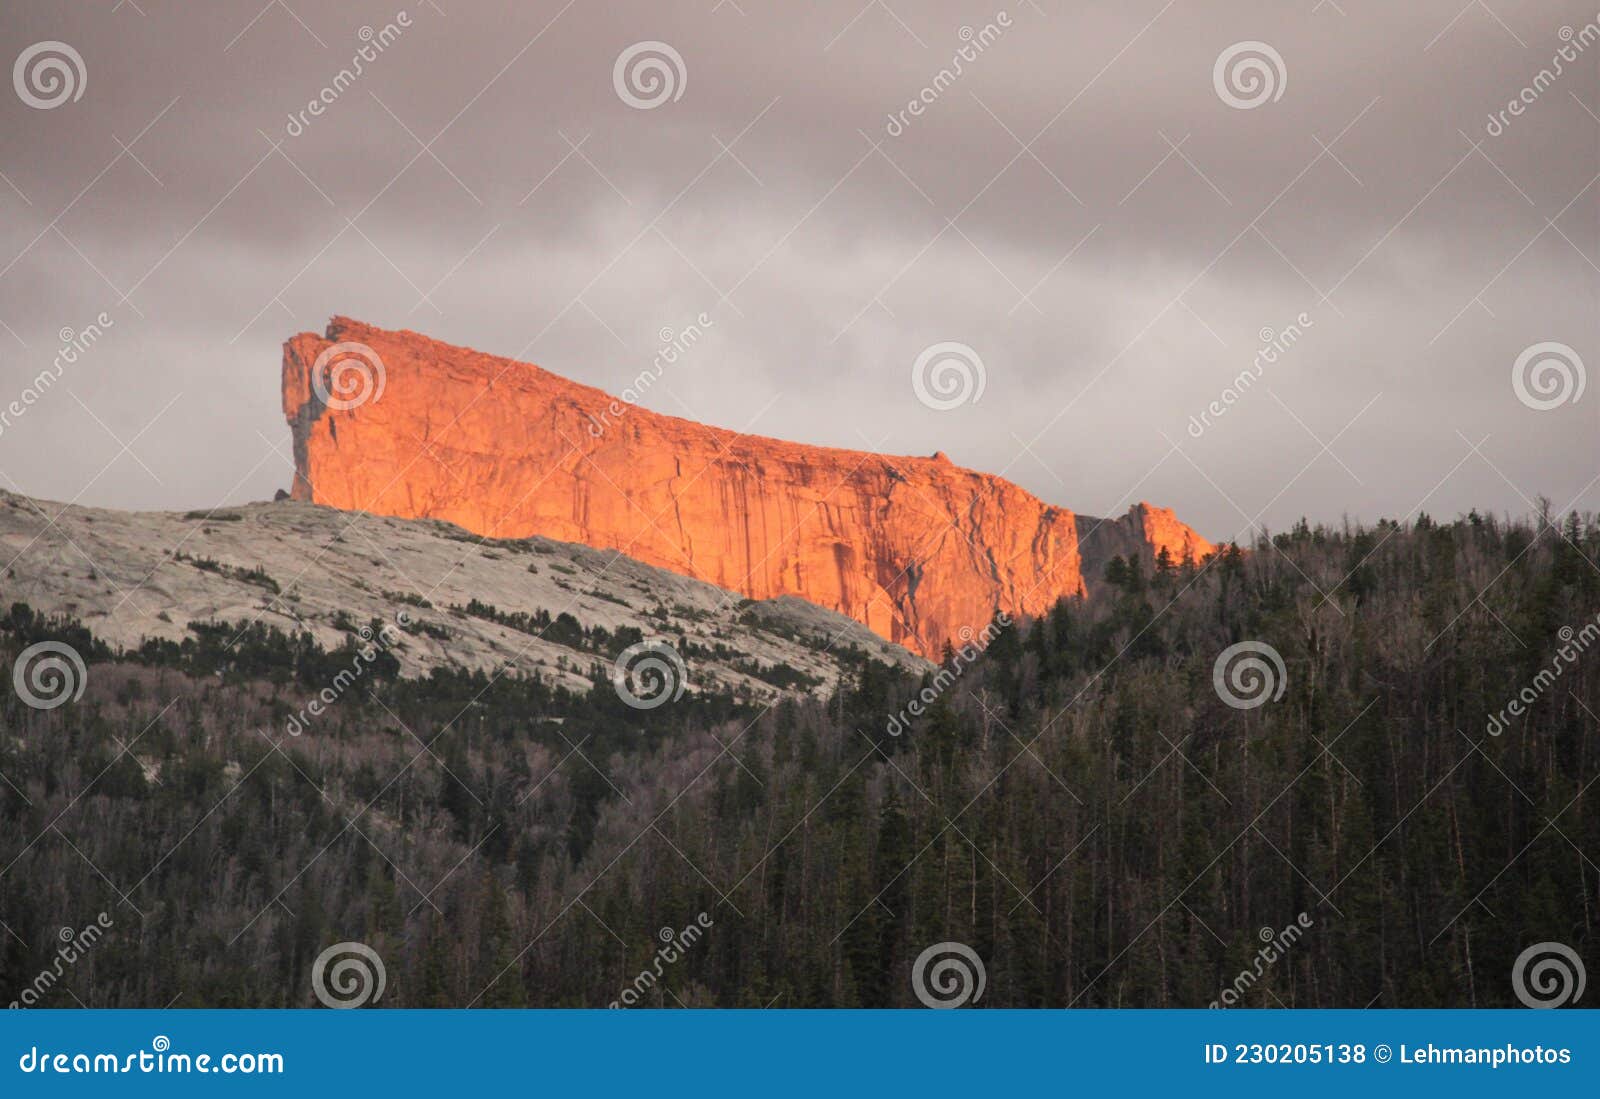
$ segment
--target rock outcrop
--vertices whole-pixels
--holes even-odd
[[[652,412],[534,366],[336,317],[323,336],[302,332],[284,344],[283,404],[294,437],[295,499],[401,517],[443,519],[485,536],[511,538],[535,535],[619,551],[633,558],[760,599],[791,594],[855,619],[883,637],[928,657],[982,629],[997,608],[1014,615],[1039,614],[1063,596],[1084,594],[1077,519],[1001,478],[957,467],[946,457],[892,457],[750,436]],[[1135,507],[1144,536],[1202,555],[1210,546],[1165,510]]]
[[[856,655],[919,672],[929,665],[849,619],[794,598],[750,602],[735,593],[598,549],[541,538],[489,540],[444,523],[381,517],[353,524],[348,514],[299,502],[264,502],[191,513],[115,511],[31,499],[0,490],[0,546],[14,561],[5,578],[5,602],[23,601],[42,614],[71,616],[112,647],[137,648],[148,639],[183,642],[197,624],[258,622],[288,633],[308,632],[328,650],[372,637],[370,623],[402,624],[403,637],[390,650],[407,676],[425,676],[438,667],[535,676],[580,694],[614,673],[610,651],[584,644],[583,633],[668,639],[685,662],[684,688],[765,701],[796,693],[829,693],[842,677],[853,675]]]
[[[1180,564],[1187,560],[1199,562],[1218,548],[1178,520],[1171,510],[1140,502],[1119,518],[1100,518],[1078,515],[1080,557],[1086,583],[1091,589],[1103,578],[1106,566],[1113,557],[1140,558],[1149,574],[1162,550],[1166,551],[1171,564]]]

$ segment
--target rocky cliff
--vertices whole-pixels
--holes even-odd
[[[535,535],[621,551],[630,557],[760,599],[793,594],[857,620],[889,640],[930,657],[982,629],[997,608],[1020,615],[1040,614],[1062,596],[1084,593],[1077,520],[1072,512],[1043,502],[1004,479],[957,467],[944,457],[892,457],[749,436],[653,412],[527,364],[335,317],[324,335],[299,333],[284,346],[283,404],[293,434],[296,499],[402,517],[443,519],[480,534],[503,538]],[[1161,509],[1135,508],[1143,533],[1203,554],[1211,546]]]
[[[1172,510],[1140,502],[1119,518],[1100,518],[1078,515],[1080,557],[1086,582],[1091,588],[1103,578],[1106,566],[1113,557],[1140,558],[1149,574],[1162,550],[1166,550],[1170,561],[1176,565],[1188,560],[1199,562],[1218,548],[1178,520]]]

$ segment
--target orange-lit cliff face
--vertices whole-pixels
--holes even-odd
[[[336,317],[324,337],[303,332],[285,343],[282,398],[295,443],[294,497],[346,509],[444,520],[492,537],[542,536],[603,547],[758,598],[791,594],[846,614],[893,641],[932,658],[982,629],[997,607],[1013,615],[1041,614],[1062,596],[1084,593],[1076,518],[1000,478],[959,468],[944,458],[899,458],[748,436],[644,410],[534,366]],[[1197,559],[1211,546],[1162,509],[1145,508],[1145,536],[1172,548],[1187,543]],[[331,351],[338,343],[370,347],[381,371],[356,347]]]
[[[1216,547],[1179,520],[1171,509],[1158,507],[1142,502],[1132,510],[1141,523],[1143,536],[1152,553],[1159,554],[1164,548],[1175,565],[1189,559],[1197,562],[1215,551]]]

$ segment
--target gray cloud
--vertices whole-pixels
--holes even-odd
[[[339,312],[536,362],[576,379],[617,390],[651,359],[661,330],[712,315],[711,335],[646,398],[658,411],[807,442],[931,454],[1007,475],[1047,499],[1093,515],[1145,498],[1175,507],[1211,538],[1240,537],[1247,523],[1483,510],[1523,512],[1531,496],[1596,508],[1596,395],[1541,413],[1515,399],[1510,366],[1529,344],[1558,340],[1598,365],[1596,175],[1600,168],[1600,41],[1495,137],[1484,127],[1597,11],[1567,2],[1423,3],[1028,4],[1006,7],[1010,25],[896,137],[885,126],[1000,9],[948,3],[684,4],[418,4],[410,26],[297,137],[285,125],[399,9],[379,3],[176,5],[147,0],[139,6],[11,4],[0,18],[2,61],[47,38],[72,43],[88,71],[83,98],[46,111],[0,94],[0,398],[8,401],[56,355],[59,328],[82,329],[104,310],[115,324],[42,400],[0,430],[3,483],[31,494],[109,506],[186,508],[263,497],[290,479],[276,373],[281,339]],[[914,399],[909,369],[921,349],[945,339],[981,354],[988,384],[979,403],[935,413]],[[683,97],[653,110],[630,109],[612,88],[612,62],[635,41],[671,42],[688,71]],[[1249,111],[1229,108],[1211,85],[1217,55],[1247,39],[1270,43],[1285,61],[1284,95]],[[1282,331],[1306,313],[1305,335],[1197,439],[1188,426],[1255,357],[1262,328]]]

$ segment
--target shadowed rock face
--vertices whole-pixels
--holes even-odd
[[[1218,548],[1178,520],[1171,510],[1140,502],[1119,518],[1100,518],[1078,515],[1080,557],[1086,584],[1092,589],[1103,579],[1105,568],[1113,557],[1141,558],[1148,573],[1162,550],[1166,550],[1172,563],[1176,565],[1188,560],[1199,562]]]
[[[944,457],[892,457],[749,436],[647,411],[534,366],[336,317],[323,337],[303,332],[284,344],[283,399],[295,446],[295,499],[409,518],[437,518],[490,537],[540,536],[618,550],[633,558],[761,599],[792,594],[860,621],[881,636],[929,657],[981,630],[997,608],[1015,616],[1039,614],[1065,595],[1084,594],[1076,518],[1002,479],[957,467]],[[1161,538],[1191,539],[1196,559],[1211,546],[1157,508]],[[352,348],[328,354],[336,344],[361,344],[371,355]]]

